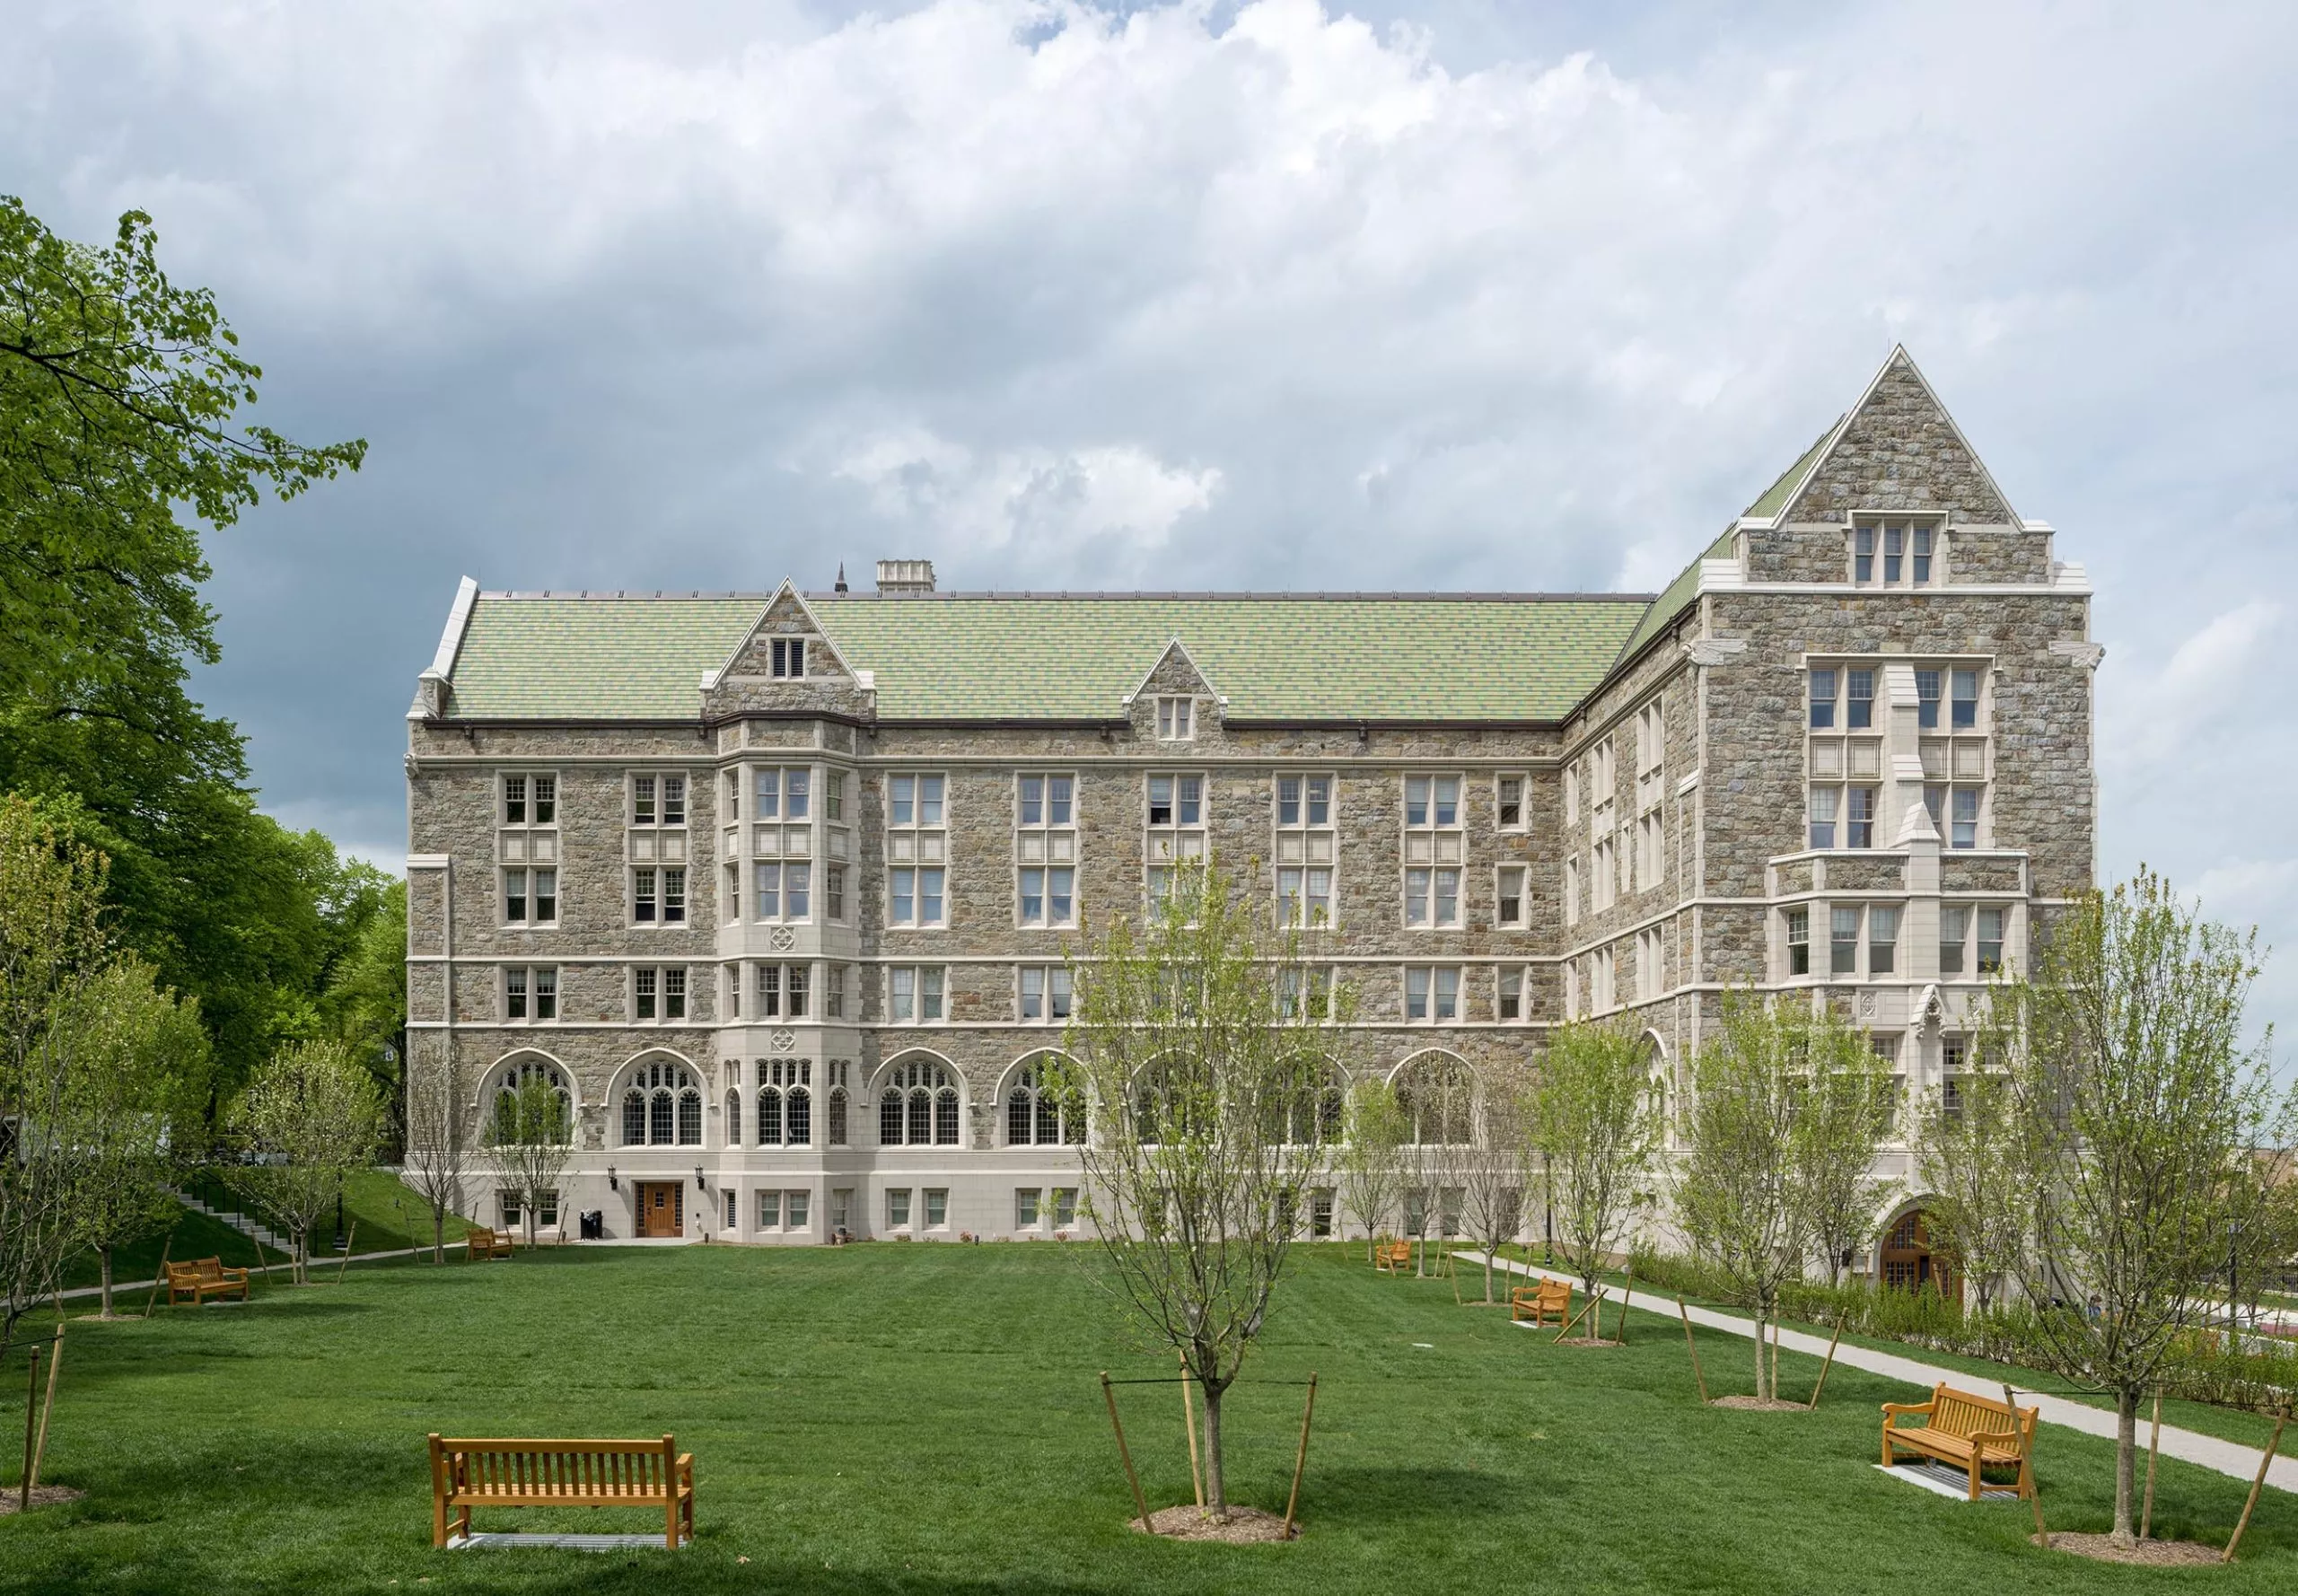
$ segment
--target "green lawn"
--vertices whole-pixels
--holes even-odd
[[[1929,1587],[2102,1592],[2192,1577],[2092,1566],[2023,1545],[2023,1507],[1957,1504],[1875,1473],[1876,1404],[1907,1389],[1838,1367],[1818,1415],[1747,1415],[1697,1407],[1680,1334],[1644,1329],[1624,1351],[1573,1351],[1454,1303],[1448,1283],[1375,1277],[1354,1250],[1304,1251],[1229,1416],[1234,1495],[1280,1511],[1299,1418],[1298,1378],[1322,1375],[1299,1543],[1259,1548],[1180,1545],[1135,1535],[1095,1373],[1162,1373],[1162,1361],[1130,1348],[1080,1249],[871,1246],[838,1250],[556,1250],[485,1266],[376,1265],[335,1285],[259,1292],[255,1304],[72,1329],[48,1477],[88,1490],[83,1503],[0,1521],[0,1591],[382,1591],[428,1579],[430,1590],[864,1592],[1483,1592],[1549,1583],[1590,1591],[1839,1592],[1918,1569]],[[423,1434],[426,1433],[676,1435],[697,1456],[699,1538],[683,1553],[432,1552]],[[2054,1528],[2104,1529],[2110,1495],[2109,1446],[2047,1427],[2039,1466]],[[1140,1385],[1120,1393],[1154,1504],[1183,1499],[1188,1482],[1174,1388]],[[2298,1568],[2298,1500],[2269,1491],[2236,1568],[2207,1576],[2226,1591],[2287,1591]],[[2243,1484],[2166,1460],[2157,1526],[2222,1541],[2240,1508]],[[1703,1335],[1709,1377],[1720,1387],[1748,1358],[1746,1341]],[[21,1418],[22,1355],[0,1372],[0,1434]],[[647,1530],[653,1514],[567,1513],[568,1526]],[[480,1528],[550,1528],[543,1516],[499,1514]]]

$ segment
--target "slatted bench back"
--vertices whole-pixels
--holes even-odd
[[[444,1439],[440,1445],[447,1455],[449,1501],[454,1504],[665,1505],[674,1491],[674,1447],[671,1436],[657,1441]]]
[[[1934,1389],[1934,1405],[1927,1422],[1929,1428],[1967,1439],[1976,1434],[2010,1432],[2016,1434],[2021,1428],[2032,1432],[2036,1409],[2022,1410],[2014,1421],[2012,1408],[1997,1400],[1952,1389],[1943,1383]]]

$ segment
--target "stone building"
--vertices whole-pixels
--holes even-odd
[[[1649,1035],[1655,1074],[1676,1082],[1725,987],[1820,987],[1847,1006],[1914,1093],[1952,1080],[1969,997],[1998,964],[2019,965],[2031,919],[2092,881],[2094,815],[2088,586],[2044,524],[2015,514],[1905,352],[1896,350],[1854,406],[1660,595],[940,593],[926,562],[881,561],[874,593],[496,593],[464,581],[408,717],[410,1068],[455,1068],[474,1110],[504,1083],[539,1071],[568,1094],[579,1130],[561,1206],[603,1210],[606,1232],[814,1242],[830,1236],[1055,1235],[1074,1225],[1076,1128],[1034,1095],[1033,1062],[1058,1043],[1077,927],[1139,910],[1171,872],[1215,851],[1288,911],[1329,922],[1320,957],[1358,993],[1349,1057],[1410,1083],[1529,1060],[1560,1017],[1621,1013]],[[1892,1214],[1875,1267],[1898,1279],[1925,1270],[1919,1223]],[[1320,1195],[1307,1223],[1347,1226]]]

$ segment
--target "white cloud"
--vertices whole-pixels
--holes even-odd
[[[2109,761],[2127,770],[2142,770],[2174,757],[2195,741],[2223,730],[2229,722],[2263,706],[2260,700],[2280,689],[2274,671],[2262,669],[2273,653],[2287,610],[2280,601],[2256,598],[2215,616],[2176,646],[2165,662],[2150,675],[2120,671],[2105,698],[2104,719],[2111,730]]]

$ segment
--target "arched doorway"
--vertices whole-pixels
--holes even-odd
[[[1887,1288],[1915,1291],[1928,1284],[1942,1296],[1960,1302],[1961,1282],[1946,1260],[1933,1251],[1928,1228],[1929,1215],[1920,1206],[1906,1209],[1887,1227],[1879,1249],[1878,1283]]]

